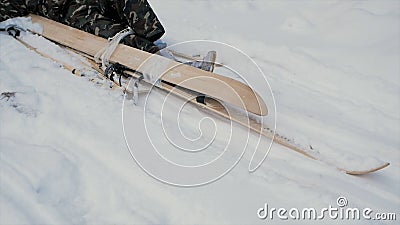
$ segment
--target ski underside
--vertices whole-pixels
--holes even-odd
[[[173,66],[180,63],[158,56],[157,55],[157,60],[161,60],[166,64],[178,69],[168,71],[155,86],[184,100],[190,102],[204,110],[222,118],[230,120],[250,129],[250,130],[273,140],[273,142],[284,146],[288,149],[295,151],[313,160],[322,162],[330,165],[347,174],[354,175],[361,175],[366,174],[380,170],[390,165],[388,162],[378,161],[371,167],[352,169],[345,166],[338,166],[339,163],[333,161],[326,157],[315,149],[302,146],[297,144],[292,140],[281,135],[273,132],[273,130],[260,123],[254,116],[250,117],[241,112],[235,113],[226,110],[226,102],[256,115],[263,115],[267,114],[267,108],[260,96],[249,87],[238,81],[219,75],[194,68],[186,65],[175,67]],[[30,15],[32,18],[32,22],[40,24],[43,28],[42,32],[37,34],[59,45],[72,55],[77,53],[87,58],[90,63],[85,65],[102,74],[104,73],[99,69],[99,65],[95,63],[94,58],[95,54],[107,44],[107,40],[76,29],[36,15]],[[120,44],[119,44],[110,61],[119,63],[135,71],[127,70],[123,73],[133,79],[137,79],[143,74],[135,70],[140,66],[140,61],[154,55]],[[246,105],[239,104],[236,100],[229,97],[229,92],[224,93],[217,87],[213,90],[208,83],[209,79],[202,79],[210,76],[221,80],[230,84],[232,88],[240,92],[245,98]],[[66,69],[77,75],[82,73],[71,66],[58,61],[17,37],[16,39],[29,48],[33,50],[42,56],[53,60],[60,64]],[[195,82],[185,83],[185,79],[189,79],[194,76],[202,77],[199,84]],[[184,74],[177,80],[173,73],[177,73]],[[131,91],[122,87],[125,93],[132,95]],[[202,101],[198,101],[198,95],[205,96]],[[186,57],[185,55],[179,54],[171,52],[179,57]],[[180,85],[182,81],[186,85]],[[114,81],[118,85],[122,84]]]

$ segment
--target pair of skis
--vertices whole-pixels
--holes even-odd
[[[229,113],[220,101],[235,106],[259,116],[265,116],[268,112],[267,107],[262,99],[256,92],[246,85],[233,79],[185,65],[179,63],[160,56],[155,55],[135,49],[125,45],[119,44],[110,58],[110,62],[119,63],[131,70],[123,72],[136,79],[140,78],[144,74],[151,76],[157,76],[159,83],[154,83],[158,88],[171,93],[181,98],[224,118],[228,119],[248,128],[255,132],[273,140],[275,142],[299,153],[313,160],[321,161],[332,165],[333,163],[328,162],[317,152],[298,145],[283,136],[278,135],[274,135],[273,131],[254,119],[245,117],[240,114]],[[36,15],[30,15],[34,23],[38,23],[43,27],[43,31],[39,34],[49,40],[71,49],[93,60],[97,52],[108,44],[108,40]],[[359,170],[347,169],[333,165],[341,171],[351,175],[359,175],[366,174],[380,170],[388,166],[388,162],[382,162],[374,167]],[[159,70],[146,69],[142,70],[141,64],[150,57],[159,65],[162,65],[162,69],[168,68],[162,77],[158,77]],[[51,57],[34,49],[32,46],[24,42],[24,45],[34,50],[43,56],[51,59]],[[61,64],[67,69],[74,73],[80,72],[67,65]],[[235,98],[231,95],[232,90],[239,94],[240,98]],[[199,95],[206,96],[201,102],[197,99]],[[187,57],[183,55],[177,55],[180,57]],[[254,167],[254,171],[260,164]],[[221,83],[228,85],[219,85]]]

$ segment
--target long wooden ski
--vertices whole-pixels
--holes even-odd
[[[302,147],[292,142],[287,138],[278,134],[274,134],[271,129],[266,128],[261,124],[255,120],[247,117],[244,117],[239,114],[232,113],[228,113],[224,106],[218,101],[211,99],[206,99],[203,104],[196,101],[196,94],[193,94],[179,87],[173,86],[169,84],[162,83],[162,89],[172,93],[177,96],[183,99],[201,107],[206,109],[208,111],[223,117],[227,119],[235,122],[255,132],[273,140],[274,142],[303,155],[313,160],[321,161],[331,165],[331,163],[327,162],[319,157],[319,154],[314,154]],[[348,169],[334,165],[337,169],[346,173],[350,175],[361,175],[366,174],[380,170],[390,165],[391,164],[387,162],[383,162],[383,163],[375,167],[363,170]]]
[[[174,61],[161,56],[152,54],[121,44],[120,43],[111,57],[110,61],[119,63],[129,68],[146,74],[150,77],[159,77],[162,70],[162,75],[161,79],[169,83],[182,86],[183,87],[223,101],[246,110],[257,115],[267,115],[267,106],[259,95],[247,85],[233,79],[205,71],[180,63]],[[32,22],[42,25],[43,29],[41,35],[48,39],[90,55],[95,56],[103,47],[107,46],[108,41],[105,39],[48,19],[43,17],[31,14]],[[143,62],[151,58],[153,64],[149,66],[142,66]]]
[[[265,128],[262,124],[255,120],[247,117],[243,117],[242,115],[228,112],[222,103],[211,98],[205,98],[205,101],[201,103],[195,99],[199,95],[195,91],[189,90],[165,81],[163,81],[158,85],[156,87],[174,95],[186,101],[188,101],[210,112],[235,122],[255,132],[273,140],[274,142],[284,146],[291,150],[295,151],[313,160],[321,161],[336,167],[339,170],[351,175],[362,175],[378,171],[390,165],[388,162],[384,162],[377,166],[368,169],[360,170],[348,169],[336,166],[322,159],[319,154],[315,154],[292,142],[289,139],[279,135],[274,135],[271,129]],[[64,63],[59,62],[48,55],[39,51],[25,42],[17,38],[22,44],[38,53],[41,56],[52,59],[73,73],[79,75],[81,72],[70,66]],[[138,78],[140,74],[132,72],[126,71],[126,73],[134,78]],[[93,57],[86,54],[85,57],[94,62]],[[99,69],[94,67],[94,63],[91,63],[92,69]]]

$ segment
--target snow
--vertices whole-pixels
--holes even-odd
[[[0,93],[4,93],[0,98],[0,224],[103,224],[107,223],[160,224],[263,224],[267,223],[336,224],[395,224],[395,221],[355,220],[278,220],[260,220],[256,211],[266,203],[271,207],[298,208],[313,207],[317,209],[336,205],[337,197],[347,197],[349,207],[370,208],[377,212],[398,212],[400,204],[400,111],[400,3],[396,1],[195,1],[170,1],[150,0],[151,4],[168,31],[163,39],[170,45],[192,40],[211,40],[228,44],[223,46],[202,42],[176,46],[177,50],[190,54],[201,53],[219,46],[217,60],[233,69],[236,73],[220,68],[215,69],[230,76],[242,75],[261,95],[269,106],[273,103],[265,81],[257,82],[261,75],[251,64],[253,59],[265,74],[275,99],[276,109],[264,122],[273,125],[273,118],[276,114],[277,131],[304,146],[311,146],[326,158],[327,163],[313,161],[274,143],[266,160],[258,170],[248,174],[248,165],[255,148],[267,149],[269,141],[262,139],[237,125],[232,125],[172,96],[165,97],[165,92],[152,91],[148,99],[140,98],[139,107],[124,100],[119,89],[111,90],[107,82],[100,80],[89,71],[86,78],[74,76],[57,63],[38,55],[7,35],[0,33]],[[24,34],[23,39],[52,56],[78,68],[85,69],[76,56],[68,54],[60,48],[37,36]],[[189,165],[202,165],[221,155],[220,163],[205,173],[192,169],[193,174],[156,163],[159,156],[151,151],[155,145],[160,154],[174,162]],[[193,188],[184,188],[166,184],[151,177],[133,160],[129,148],[149,171],[175,183],[184,182],[202,183],[211,176],[219,178],[214,182]],[[374,166],[382,161],[391,162],[390,166],[381,171],[363,176],[348,176],[330,164],[359,169]],[[247,54],[251,59],[239,58],[230,51],[227,45],[233,46]],[[171,141],[200,152],[174,151]],[[123,108],[124,122],[132,125],[124,127],[129,149],[124,138],[121,114]],[[168,133],[169,142],[161,131],[162,125]],[[24,26],[29,21],[19,20]],[[149,140],[145,127],[151,135]],[[217,177],[227,171],[226,176]],[[99,80],[94,84],[90,79]]]

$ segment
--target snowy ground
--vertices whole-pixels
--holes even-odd
[[[336,199],[341,196],[347,197],[349,207],[370,208],[376,213],[396,213],[399,218],[400,188],[400,3],[396,1],[190,1],[168,1],[152,0],[150,2],[166,28],[165,40],[172,44],[190,40],[204,39],[220,41],[236,47],[248,54],[262,69],[271,85],[277,105],[277,130],[305,146],[312,146],[328,156],[351,164],[359,156],[391,162],[391,166],[379,172],[359,177],[346,175],[329,165],[307,159],[278,145],[274,145],[266,161],[255,173],[249,174],[247,168],[251,155],[246,154],[236,167],[222,179],[210,184],[193,188],[181,188],[162,183],[149,176],[133,161],[125,143],[121,121],[121,108],[123,100],[121,93],[74,76],[51,61],[26,48],[9,36],[0,33],[0,93],[17,92],[14,96],[3,94],[0,99],[0,224],[127,224],[251,224],[280,223],[396,224],[397,221],[367,220],[280,220],[275,213],[274,219],[260,220],[256,211],[267,203],[270,208],[312,208],[337,207]],[[48,52],[74,64],[72,58],[47,42],[31,36],[31,41],[39,45]],[[222,132],[201,158],[205,160],[221,152],[228,130]],[[198,121],[204,113],[189,105],[183,113],[188,121]],[[142,120],[144,108],[129,105],[124,108],[131,118]],[[142,139],[137,138],[138,149],[149,152],[153,147]],[[155,127],[160,119],[158,114],[149,114],[150,127]],[[196,136],[198,127],[188,122],[187,134]],[[233,59],[221,57],[219,61],[228,65],[241,64]],[[239,126],[233,126],[239,135],[248,135]],[[146,132],[138,127],[134,134],[140,136]],[[174,122],[176,118],[167,116],[167,121]],[[225,122],[217,121],[218,125],[224,128]],[[171,102],[179,105],[179,99]]]

